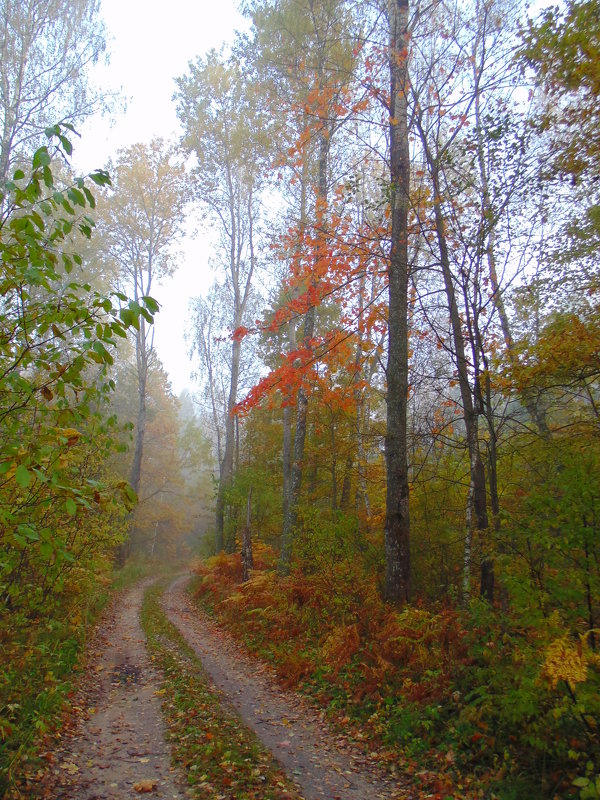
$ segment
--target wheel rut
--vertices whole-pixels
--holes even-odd
[[[160,800],[183,800],[188,797],[183,779],[171,765],[171,750],[165,738],[166,732],[161,713],[160,678],[147,655],[144,636],[139,621],[143,593],[153,580],[145,580],[118,598],[100,628],[90,657],[84,686],[72,709],[78,718],[72,733],[66,737],[59,749],[48,755],[51,766],[39,784],[32,788],[31,796],[65,800],[122,800],[145,795]]]
[[[295,693],[282,690],[267,667],[249,658],[228,634],[217,626],[210,618],[194,605],[186,591],[189,577],[183,576],[176,579],[164,593],[162,603],[166,615],[179,630],[200,659],[205,670],[221,694],[281,764],[307,800],[376,800],[383,797],[392,800],[409,800],[418,797],[382,773],[365,754],[341,743],[321,715]]]

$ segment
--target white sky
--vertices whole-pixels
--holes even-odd
[[[75,142],[73,162],[78,170],[85,171],[103,167],[117,149],[139,142],[148,142],[155,136],[175,139],[179,128],[172,96],[175,90],[174,78],[185,73],[189,61],[213,47],[219,49],[222,43],[232,41],[234,29],[245,27],[245,22],[236,12],[236,0],[160,0],[102,0],[102,13],[107,29],[111,65],[96,72],[93,78],[105,89],[120,89],[127,102],[127,111],[111,118],[90,119],[80,130],[81,138]],[[184,335],[188,313],[188,300],[204,291],[212,281],[208,265],[209,251],[207,243],[200,234],[194,240],[187,238],[183,245],[183,262],[173,278],[156,287],[152,294],[162,305],[155,324],[155,347],[170,377],[174,393],[192,385],[190,374],[192,366],[186,354]],[[191,230],[198,225],[190,218],[187,227]]]

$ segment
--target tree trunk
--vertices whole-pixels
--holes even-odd
[[[352,471],[354,466],[354,463],[352,455],[348,455],[345,462],[340,501],[340,508],[345,511],[347,511],[350,504],[351,482]]]
[[[230,387],[225,424],[225,436],[224,455],[220,466],[219,483],[216,506],[216,549],[218,553],[224,549],[225,541],[224,531],[225,525],[225,495],[232,482],[233,474],[235,443],[235,427],[233,411],[237,398],[241,349],[241,343],[235,339],[232,344],[232,362]]]
[[[408,19],[409,11],[408,0],[391,0],[389,7],[390,40],[389,51],[390,86],[390,126],[391,242],[389,261],[389,301],[387,387],[387,422],[385,442],[385,453],[387,482],[385,532],[385,558],[386,566],[384,598],[390,602],[401,603],[410,600],[410,545],[409,493],[407,450],[408,346],[408,224],[410,163],[407,110],[408,68]]]
[[[292,398],[286,397],[287,403],[283,409],[283,445],[282,450],[283,492],[283,515],[284,521],[289,512],[291,492],[292,450],[292,408],[289,403]],[[290,343],[289,344],[290,349],[293,353],[296,347],[296,333],[295,324],[292,320],[288,325]]]
[[[297,515],[302,479],[307,420],[308,400],[305,388],[301,385],[297,396],[296,419],[288,508],[284,517],[278,568],[280,574],[285,575],[289,573],[294,531],[297,521]],[[325,236],[325,210],[327,199],[327,179],[329,148],[330,143],[328,131],[324,127],[319,134],[319,152],[317,198],[317,228]],[[314,335],[316,315],[316,307],[312,304],[305,314],[302,340],[304,348],[310,348]]]
[[[451,271],[449,252],[445,231],[445,222],[440,202],[441,194],[439,165],[431,151],[420,116],[418,116],[416,122],[430,173],[434,199],[434,212],[435,228],[439,251],[440,261],[448,307],[454,352],[463,412],[469,458],[470,481],[465,514],[465,538],[463,572],[463,599],[466,600],[470,592],[472,540],[475,526],[479,531],[486,531],[488,526],[485,469],[480,455],[478,435],[478,421],[479,409],[475,407],[473,398],[475,391],[471,386],[463,329],[456,296],[454,278]],[[494,581],[487,575],[486,592]]]
[[[242,557],[243,583],[249,579],[249,574],[253,567],[253,559],[251,535],[251,507],[252,487],[250,487],[247,498],[246,521],[242,536]]]
[[[136,355],[138,394],[138,406],[136,418],[134,442],[134,455],[129,478],[130,485],[137,494],[139,490],[141,474],[141,470],[146,422],[146,389],[148,370],[148,356],[145,339],[145,321],[141,319],[140,328],[136,336]]]

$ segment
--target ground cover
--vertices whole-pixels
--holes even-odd
[[[273,665],[283,683],[307,692],[347,730],[351,727],[378,752],[382,761],[397,767],[439,800],[468,796],[516,800],[520,798],[593,798],[595,759],[598,754],[597,728],[592,711],[597,700],[597,677],[592,656],[564,643],[562,659],[553,658],[553,645],[564,633],[547,625],[543,636],[533,627],[518,627],[509,616],[476,600],[467,610],[449,605],[418,604],[396,611],[380,601],[374,582],[347,563],[332,565],[329,573],[299,569],[283,580],[274,572],[274,554],[259,544],[252,579],[242,585],[240,556],[222,554],[200,565],[195,589],[196,599],[256,655]]]
[[[72,590],[48,601],[43,615],[20,614],[5,608],[0,614],[0,642],[2,666],[0,670],[0,796],[18,786],[25,775],[34,774],[45,764],[39,755],[47,750],[69,721],[68,708],[84,673],[94,628],[113,593],[124,590],[149,572],[153,565],[145,562],[132,562],[110,575],[104,571],[92,582],[89,575],[83,576],[78,591]]]

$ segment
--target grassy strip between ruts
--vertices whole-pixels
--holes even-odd
[[[160,598],[165,586],[161,583],[150,587],[145,594],[141,614],[142,625],[147,637],[150,656],[163,675],[163,707],[176,762],[183,768],[197,798],[227,798],[277,800],[302,800],[300,795],[269,753],[236,715],[223,707],[219,696],[211,690],[198,658],[176,629],[166,618],[160,607]]]

